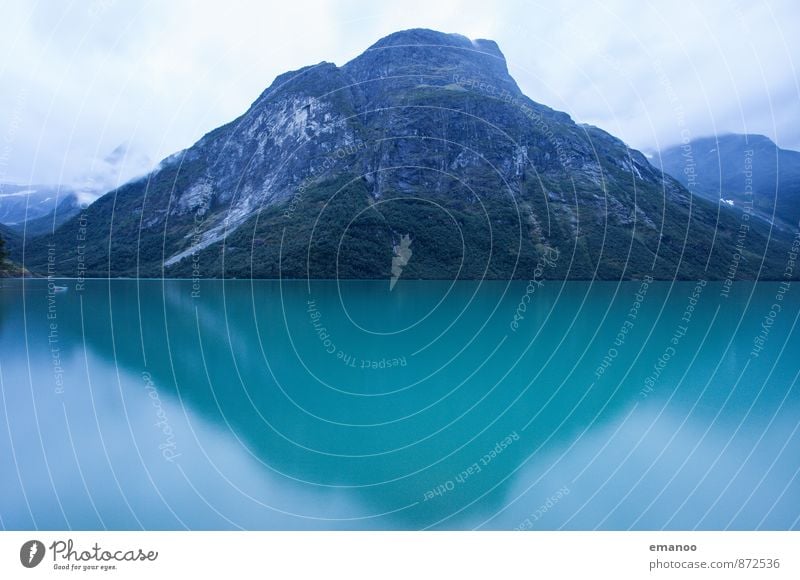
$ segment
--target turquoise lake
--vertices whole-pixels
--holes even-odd
[[[711,529],[796,529],[800,527],[800,332],[800,289],[777,283],[736,283],[728,293],[721,284],[684,282],[567,283],[399,281],[391,291],[388,281],[254,281],[128,280],[56,281],[68,289],[55,292],[45,279],[4,281],[0,290],[0,523],[4,529],[525,529],[542,530]]]

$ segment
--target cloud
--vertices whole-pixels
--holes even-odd
[[[800,7],[790,0],[775,2],[646,3],[617,0],[591,3],[575,0],[554,8],[552,2],[513,0],[504,4],[458,0],[381,3],[359,1],[261,3],[227,0],[224,4],[95,0],[85,3],[15,3],[5,8],[0,31],[0,181],[82,184],[97,166],[109,187],[142,171],[141,159],[151,163],[190,145],[208,131],[240,115],[277,74],[325,60],[343,64],[381,37],[399,29],[421,26],[497,40],[521,88],[535,100],[570,113],[577,121],[600,125],[637,148],[654,149],[677,143],[684,128],[694,136],[735,131],[767,134],[784,146],[800,149],[800,92],[793,55],[800,54],[800,40],[792,27],[800,15]],[[123,164],[122,171],[105,171],[102,160],[123,142],[138,162]]]

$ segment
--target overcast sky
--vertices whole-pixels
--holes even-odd
[[[0,182],[84,184],[93,178],[95,187],[108,188],[196,141],[201,135],[241,114],[279,73],[325,60],[343,64],[383,36],[397,30],[422,26],[497,41],[523,91],[536,101],[570,113],[575,120],[600,126],[639,149],[655,150],[680,141],[680,115],[692,137],[731,132],[764,133],[786,148],[800,149],[800,91],[796,58],[800,56],[800,3],[795,0],[703,2],[606,0],[573,2],[529,1],[404,0],[396,3],[356,0],[324,2],[212,2],[107,0],[65,1],[0,0]],[[122,169],[107,156],[122,143],[129,147]]]

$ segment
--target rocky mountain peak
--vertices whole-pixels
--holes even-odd
[[[342,69],[358,83],[377,78],[417,78],[419,84],[442,85],[462,78],[462,82],[483,83],[496,87],[499,91],[504,89],[516,95],[520,94],[519,88],[509,74],[505,57],[495,41],[482,39],[472,40],[460,34],[449,34],[427,29],[412,29],[394,33],[376,42],[362,54],[346,64]]]
[[[483,39],[470,39],[463,35],[454,33],[445,33],[429,29],[416,28],[395,32],[379,40],[367,49],[366,53],[391,47],[409,47],[454,48],[466,51],[486,54],[505,62],[505,58],[495,41]]]

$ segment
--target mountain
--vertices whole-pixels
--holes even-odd
[[[30,239],[36,236],[52,232],[62,224],[79,213],[83,206],[88,205],[110,189],[109,184],[125,183],[129,178],[143,175],[152,164],[147,156],[127,143],[121,143],[106,155],[91,160],[90,169],[80,176],[73,185],[32,185],[0,184],[0,223],[10,227]]]
[[[743,208],[752,203],[752,212],[768,220],[775,219],[778,225],[796,229],[800,220],[800,152],[780,148],[767,137],[760,135],[729,134],[696,139],[683,146],[678,145],[661,152],[660,159],[664,170],[688,187],[690,174],[694,171],[694,192],[713,201]]]
[[[25,222],[27,221],[27,236],[34,236],[51,231],[78,213],[81,201],[81,195],[73,189],[59,186],[41,185],[30,185],[0,184],[0,223],[20,233],[25,229]]]
[[[23,274],[23,270],[17,265],[20,260],[22,247],[22,238],[15,232],[6,226],[0,225],[0,237],[3,241],[3,252],[8,255],[4,261],[0,254],[0,277],[9,276],[17,276]]]
[[[12,229],[6,226],[0,225],[0,237],[2,237],[5,242],[5,250],[12,259],[16,258],[21,252],[22,241],[19,235]]]
[[[40,272],[47,266],[50,243],[56,270],[64,275],[131,276],[377,278],[398,283],[411,278],[467,279],[508,278],[630,279],[649,275],[663,279],[725,279],[734,260],[736,278],[781,278],[791,240],[790,234],[769,237],[769,223],[754,222],[743,244],[738,238],[742,212],[690,194],[679,182],[652,166],[642,154],[599,128],[576,124],[568,115],[532,101],[520,91],[496,42],[418,29],[391,34],[342,67],[325,62],[278,76],[242,116],[202,137],[194,146],[168,157],[150,174],[110,192],[51,234],[28,242],[26,267]]]

